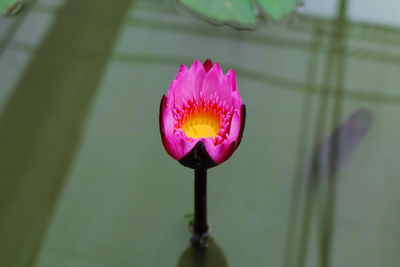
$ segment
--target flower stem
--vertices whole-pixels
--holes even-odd
[[[193,231],[193,235],[191,239],[192,246],[206,247],[207,245],[208,232],[207,217],[207,169],[203,168],[195,168],[194,195],[194,203],[195,209]]]

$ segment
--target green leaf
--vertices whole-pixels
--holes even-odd
[[[5,11],[7,11],[9,7],[10,7],[19,0],[0,0],[0,13],[5,13]]]
[[[299,0],[259,0],[255,1],[249,0],[179,0],[184,6],[197,13],[205,17],[205,18],[213,23],[224,24],[229,24],[235,27],[243,28],[254,27],[257,21],[257,15],[266,15],[276,20],[280,20],[290,13],[298,6]]]
[[[249,1],[245,0],[179,0],[185,5],[194,11],[203,15],[209,18],[214,19],[218,22],[231,23],[238,23],[244,25],[250,25],[255,24],[256,20],[254,14],[254,7]]]
[[[263,10],[271,17],[276,20],[280,20],[282,19],[293,11],[298,6],[299,2],[298,0],[257,0],[258,3]]]

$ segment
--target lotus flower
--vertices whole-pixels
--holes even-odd
[[[167,96],[163,96],[160,107],[160,129],[162,142],[169,155],[185,166],[196,169],[213,167],[222,163],[228,159],[238,147],[242,137],[245,121],[245,106],[237,89],[235,73],[231,68],[225,76],[218,62],[214,64],[208,59],[202,64],[199,60],[195,61],[189,69],[184,65],[181,66],[175,80],[171,83]]]

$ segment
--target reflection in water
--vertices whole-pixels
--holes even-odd
[[[342,112],[342,101],[344,97],[344,85],[346,69],[346,50],[347,0],[338,0],[336,19],[330,35],[329,44],[329,52],[325,65],[324,72],[315,130],[315,145],[310,160],[307,164],[304,173],[298,172],[295,182],[289,219],[284,263],[284,267],[298,267],[307,266],[308,248],[310,244],[309,240],[312,235],[309,229],[317,229],[317,242],[318,250],[311,253],[318,257],[318,266],[327,267],[331,266],[331,252],[336,199],[337,175],[339,168],[356,148],[365,135],[369,128],[373,117],[369,111],[363,109],[355,112],[326,139],[322,139],[323,130],[327,127],[328,119],[329,94],[332,94],[333,106],[332,112],[331,129],[339,125]],[[318,224],[316,228],[311,228],[311,224],[315,218]],[[303,113],[303,118],[307,118],[309,113]],[[304,152],[304,146],[300,147],[300,152]],[[312,72],[312,67],[308,70]],[[301,153],[300,157],[305,154]]]
[[[285,266],[305,266],[307,255],[307,248],[309,243],[311,220],[313,213],[313,207],[317,206],[317,214],[320,224],[318,228],[319,234],[318,233],[320,249],[319,253],[320,261],[320,266],[328,266],[328,261],[330,252],[331,234],[333,230],[333,206],[331,202],[335,200],[330,192],[336,188],[333,183],[336,177],[336,172],[350,156],[365,136],[372,122],[372,113],[364,108],[355,112],[344,122],[328,137],[316,146],[313,152],[310,163],[304,175],[299,177],[300,181],[297,185],[301,185],[295,189],[299,191],[292,207],[289,219],[289,229],[286,249],[292,250],[293,248],[298,253],[292,253],[286,250],[286,256],[291,255],[297,255],[296,259],[285,259]],[[303,208],[297,203],[304,202]],[[294,246],[288,246],[294,242]]]
[[[191,246],[185,249],[179,259],[178,267],[224,267],[228,266],[226,259],[222,251],[214,241],[210,236],[208,242],[208,248],[199,248]]]
[[[372,121],[372,114],[367,110],[359,110],[348,119],[326,140],[321,144],[317,150],[319,162],[318,167],[311,166],[323,172],[318,173],[313,171],[313,174],[317,176],[310,179],[318,179],[322,182],[325,176],[326,186],[326,192],[322,193],[324,188],[320,185],[319,192],[320,196],[316,204],[319,205],[319,217],[321,217],[320,226],[320,251],[319,255],[320,265],[326,267],[330,266],[330,262],[331,248],[334,219],[334,211],[336,184],[336,173],[339,168],[361,141],[367,132]]]
[[[312,159],[312,167],[316,173],[313,173],[315,177],[319,179],[314,182],[321,182],[325,180],[329,177],[329,165],[333,157],[337,163],[336,168],[340,167],[354,150],[363,138],[368,130],[372,121],[372,115],[370,111],[365,109],[362,109],[355,112],[327,138],[323,140],[323,142],[318,145],[315,150]]]
[[[76,0],[69,0],[58,10],[50,27],[40,45],[30,57],[30,61],[20,74],[19,79],[0,114],[0,234],[0,266],[31,266],[39,255],[43,239],[47,232],[59,195],[63,188],[65,179],[79,149],[87,114],[93,100],[100,85],[120,29],[128,12],[131,1],[127,0],[120,1],[102,0],[96,2]],[[36,32],[39,19],[35,19],[31,31]],[[0,55],[2,51],[5,47],[2,41],[0,45]],[[47,21],[43,20],[41,25]]]

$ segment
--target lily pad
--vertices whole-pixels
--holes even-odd
[[[193,11],[203,16],[212,22],[218,24],[228,24],[235,27],[243,28],[254,27],[257,22],[257,16],[269,17],[277,21],[281,20],[296,9],[299,4],[299,0],[222,0],[179,0],[181,4]]]
[[[5,16],[12,17],[18,15],[23,9],[25,5],[25,3],[21,1],[17,0],[0,0],[0,14],[2,14]]]
[[[299,0],[258,0],[257,2],[262,10],[266,12],[270,17],[276,20],[280,20],[282,19],[295,10],[299,4]]]

